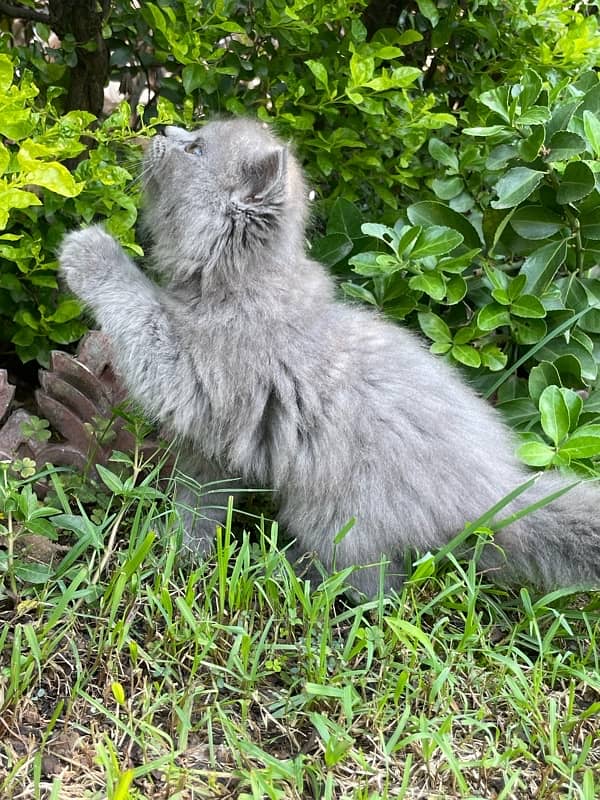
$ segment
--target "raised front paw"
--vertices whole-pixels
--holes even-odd
[[[124,258],[119,244],[100,226],[96,225],[67,234],[62,243],[59,253],[60,274],[72,292],[84,300],[91,300],[102,284],[108,281],[119,261]]]

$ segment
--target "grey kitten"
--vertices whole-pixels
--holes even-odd
[[[352,586],[369,596],[378,591],[380,570],[382,556],[389,561],[385,588],[400,587],[406,554],[438,548],[529,477],[514,455],[512,437],[497,415],[444,362],[430,355],[417,337],[367,310],[336,301],[333,281],[323,267],[304,256],[306,192],[299,166],[287,147],[258,122],[242,119],[211,122],[195,133],[172,127],[153,139],[147,153],[145,227],[152,237],[154,265],[166,279],[164,288],[147,278],[99,226],[68,234],[60,252],[61,271],[72,291],[88,304],[114,344],[116,366],[147,413],[187,443],[188,470],[200,483],[229,476],[277,491],[281,521],[302,552],[315,552],[327,569],[358,565],[351,577]],[[483,552],[479,565],[499,580],[531,582],[544,588],[575,584],[600,586],[600,493],[584,483],[547,506],[501,530]],[[202,555],[212,547],[215,521],[187,514],[187,544]],[[504,517],[558,489],[565,481],[555,475],[545,475],[499,515]],[[357,523],[336,546],[333,538],[353,516]],[[191,504],[191,496],[183,494],[181,504]]]

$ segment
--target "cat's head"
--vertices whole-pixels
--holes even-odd
[[[306,194],[300,168],[290,151],[264,124],[244,118],[212,121],[193,133],[177,127],[167,127],[164,134],[153,137],[145,161],[146,191],[145,226],[153,241],[157,267],[175,281],[186,280],[195,272],[238,270],[274,253],[284,254],[289,247],[302,247],[306,201]]]

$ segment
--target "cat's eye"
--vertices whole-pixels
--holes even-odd
[[[204,153],[204,147],[202,143],[198,141],[188,143],[184,148],[184,151],[187,153],[198,156],[202,156]]]

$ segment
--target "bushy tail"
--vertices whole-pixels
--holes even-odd
[[[600,485],[593,482],[582,482],[544,506],[530,512],[498,531],[492,543],[486,545],[479,561],[481,568],[493,578],[501,581],[529,583],[547,591],[562,587],[600,589]],[[534,504],[566,487],[565,479],[548,473],[542,476],[531,490],[524,493],[518,502],[521,508]],[[515,513],[514,503],[507,511]]]

